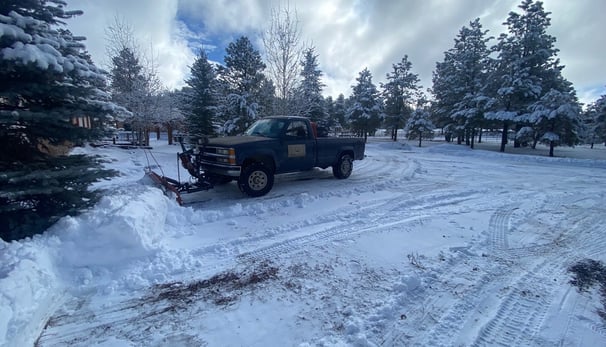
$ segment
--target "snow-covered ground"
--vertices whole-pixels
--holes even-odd
[[[606,345],[606,326],[596,312],[601,306],[597,288],[580,294],[570,283],[568,267],[585,257],[606,262],[606,160],[569,158],[605,158],[603,145],[590,150],[582,147],[566,152],[567,158],[506,154],[447,144],[425,143],[423,148],[371,138],[363,161],[355,162],[354,174],[347,180],[333,179],[330,169],[281,176],[268,196],[246,199],[233,183],[188,198],[194,202],[183,208],[143,181],[143,168],[156,160],[167,176],[177,176],[177,147],[156,143],[151,155],[139,150],[104,148],[82,150],[108,156],[124,175],[99,185],[107,189],[107,195],[93,210],[76,217],[66,217],[44,233],[31,239],[0,244],[0,346],[268,346],[591,346]]]

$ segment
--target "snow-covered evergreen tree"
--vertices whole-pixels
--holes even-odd
[[[263,76],[257,96],[259,101],[258,117],[261,118],[276,115],[276,110],[278,106],[276,95],[276,89],[273,81],[265,76]]]
[[[603,142],[606,146],[606,94],[603,95],[597,100],[589,105],[583,116],[585,125],[587,132],[585,138],[585,143],[590,143],[592,148],[595,142]]]
[[[478,19],[470,22],[469,28],[464,25],[455,39],[454,47],[445,53],[444,61],[437,64],[434,72],[432,92],[435,96],[432,106],[437,125],[447,132],[447,141],[452,136],[456,136],[459,143],[465,138],[473,149],[475,130],[483,125],[485,107],[491,99],[485,88],[489,66],[489,57],[490,51],[486,45],[489,40]]]
[[[342,93],[340,93],[337,98],[334,102],[334,114],[333,118],[338,121],[337,126],[344,128],[349,128],[349,125],[347,121],[347,111],[349,107],[348,105],[348,101]]]
[[[453,136],[458,136],[456,127],[454,121],[451,116],[455,112],[454,105],[463,98],[457,86],[457,80],[456,67],[454,55],[451,51],[447,51],[443,61],[436,64],[436,68],[433,73],[431,93],[435,96],[431,106],[435,125],[443,130],[446,141],[450,142]]]
[[[552,89],[529,107],[530,112],[524,116],[524,121],[531,126],[534,131],[536,138],[549,145],[550,149],[549,156],[553,156],[555,146],[564,145],[572,146],[578,143],[579,139],[577,132],[580,128],[580,116],[581,108],[573,92],[567,90],[563,91]]]
[[[318,124],[326,125],[327,112],[326,112],[322,90],[325,85],[321,81],[322,72],[318,67],[317,55],[314,48],[312,47],[305,50],[301,64],[301,81],[298,90],[296,100],[300,116],[308,117],[313,121],[320,123]]]
[[[260,106],[260,91],[265,77],[262,73],[265,67],[259,52],[255,49],[250,41],[246,36],[242,36],[234,42],[230,43],[226,49],[226,55],[224,59],[226,67],[222,72],[222,77],[226,83],[227,87],[227,91],[224,110],[225,110],[227,119],[224,126],[224,131],[228,134],[237,134],[242,132],[258,118],[258,113]]]
[[[420,99],[410,117],[408,120],[404,130],[408,139],[419,139],[418,146],[421,147],[423,139],[433,139],[435,126],[431,120],[430,108],[428,104],[424,99]]]
[[[484,113],[491,99],[485,87],[489,68],[489,59],[490,51],[487,47],[487,43],[490,38],[486,37],[487,31],[482,29],[479,19],[474,19],[468,27],[463,27],[455,39],[455,47],[451,50],[455,64],[453,94],[461,97],[453,106],[451,117],[459,130],[459,134],[464,135],[467,144],[474,148],[475,135],[477,130],[481,128],[484,122]]]
[[[144,74],[143,67],[140,63],[133,50],[129,48],[124,48],[115,56],[111,58],[111,68],[110,73],[112,96],[113,101],[129,110],[132,114],[125,121],[127,129],[136,132],[139,140],[139,144],[148,145],[146,138],[147,133],[146,128],[151,125],[151,116],[147,111],[150,105],[148,82]]]
[[[64,21],[83,12],[66,10],[64,1],[37,1],[5,0],[0,3],[0,147],[0,221],[0,237],[8,241],[41,232],[63,215],[75,213],[80,209],[95,203],[97,194],[88,190],[89,185],[96,180],[109,176],[110,172],[101,168],[99,160],[81,155],[68,155],[69,150],[75,145],[97,138],[105,133],[106,126],[124,111],[112,103],[106,89],[106,74],[94,65],[85,50],[83,37],[75,36],[65,28]]]
[[[542,1],[523,0],[519,7],[523,13],[510,12],[506,23],[509,32],[500,35],[495,49],[498,55],[490,80],[494,83],[491,86],[494,97],[491,105],[491,111],[486,113],[487,118],[501,123],[502,129],[501,151],[505,150],[509,130],[512,125],[519,129],[526,125],[520,121],[520,117],[527,113],[529,107],[552,89],[552,85],[558,77],[558,71],[562,69],[556,56],[558,51],[554,46],[556,39],[547,33],[547,29],[550,25],[549,12],[545,12]]]
[[[380,125],[384,117],[383,108],[383,102],[377,88],[372,81],[372,73],[366,68],[361,71],[356,79],[358,83],[352,87],[353,91],[351,98],[352,104],[347,111],[347,116],[352,130],[366,139],[369,134],[373,134]]]
[[[397,131],[405,126],[417,100],[420,96],[421,89],[420,82],[418,75],[411,72],[412,64],[408,59],[406,54],[399,63],[392,65],[393,71],[386,75],[387,82],[381,85],[383,92],[385,116],[385,124],[387,128],[391,129],[391,136],[394,141],[397,141]]]
[[[184,91],[184,102],[182,106],[182,110],[186,116],[189,133],[195,136],[207,136],[216,134],[213,127],[217,114],[217,87],[215,71],[213,67],[209,62],[205,51],[201,49],[191,68],[191,75],[186,81],[189,88]]]
[[[138,144],[143,145],[149,145],[149,132],[162,123],[164,114],[160,112],[161,106],[161,97],[164,91],[156,72],[157,68],[153,61],[153,51],[150,58],[140,49],[134,35],[134,31],[128,23],[116,19],[114,24],[107,28],[106,50],[110,59],[110,84],[113,101],[129,110],[132,114],[124,122],[125,128],[134,132],[137,136]]]

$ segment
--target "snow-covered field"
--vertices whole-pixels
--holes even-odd
[[[329,169],[281,176],[268,196],[246,199],[233,183],[188,198],[197,201],[183,208],[143,181],[143,167],[148,165],[144,151],[109,148],[83,149],[115,159],[109,166],[119,169],[124,175],[99,185],[109,190],[94,210],[77,217],[64,218],[44,234],[21,242],[0,243],[0,346],[262,346],[606,346],[606,325],[595,311],[602,308],[597,288],[580,294],[570,283],[569,266],[584,258],[606,261],[606,160],[569,158],[606,158],[603,145],[591,150],[581,147],[565,152],[566,158],[505,154],[448,144],[428,143],[422,148],[371,138],[363,161],[355,162],[354,172],[348,180],[336,180]],[[148,160],[157,160],[167,176],[177,176],[176,147],[157,143]]]

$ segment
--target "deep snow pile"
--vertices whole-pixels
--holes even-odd
[[[43,235],[38,235],[33,238],[9,243],[2,242],[0,257],[2,265],[0,284],[0,342],[5,343],[12,341],[19,345],[33,342],[21,338],[31,339],[40,330],[52,311],[60,303],[64,290],[76,291],[87,287],[94,277],[95,286],[111,292],[116,285],[137,287],[148,285],[150,279],[133,277],[128,272],[129,264],[156,256],[162,244],[164,224],[167,212],[167,205],[171,202],[157,189],[144,186],[132,186],[138,188],[136,194],[118,195],[103,198],[94,210],[77,217],[65,217]]]
[[[581,295],[570,285],[566,267],[583,257],[605,261],[605,239],[599,229],[604,221],[605,193],[597,188],[606,181],[605,161],[511,155],[469,150],[465,146],[441,145],[420,149],[397,143],[378,141],[367,146],[367,159],[355,163],[354,173],[348,180],[335,180],[328,169],[279,177],[270,195],[257,199],[243,198],[233,183],[199,195],[201,202],[182,207],[142,180],[144,165],[159,165],[167,176],[176,177],[175,146],[157,145],[152,158],[137,150],[82,149],[115,158],[111,165],[125,175],[99,185],[108,193],[95,208],[77,217],[65,217],[43,235],[16,242],[0,243],[0,346],[32,345],[37,338],[40,346],[65,345],[143,346],[154,345],[363,345],[488,345],[499,343],[519,345],[600,344],[606,340],[593,304],[599,302],[594,293]]]

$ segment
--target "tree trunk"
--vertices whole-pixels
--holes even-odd
[[[168,144],[171,145],[173,144],[173,129],[171,124],[169,123],[166,124],[166,125],[168,137]]]
[[[471,149],[474,149],[474,144],[475,132],[475,128],[472,128],[471,131],[471,143],[470,145]]]
[[[514,140],[514,148],[520,148],[521,146],[521,142],[517,139],[517,135],[516,138]],[[515,129],[516,131],[516,135],[520,128],[520,126],[521,125],[517,124]]]
[[[156,140],[160,140],[160,136],[161,134],[159,125],[157,128],[156,126]]]
[[[393,141],[396,142],[397,140],[397,135],[398,129],[397,127],[393,129]]]
[[[504,121],[503,125],[502,136],[501,141],[500,152],[505,152],[505,145],[507,144],[508,126],[508,122],[506,121]]]
[[[466,128],[465,131],[465,141],[467,146],[470,146],[471,144],[470,138],[471,132],[469,128]]]
[[[419,131],[419,142],[418,147],[421,147],[422,145],[422,133],[423,132]]]
[[[478,141],[476,142],[481,143],[482,143],[482,139],[483,129],[482,127],[479,128]]]
[[[552,157],[554,156],[554,141],[550,141],[550,149],[549,156]]]

